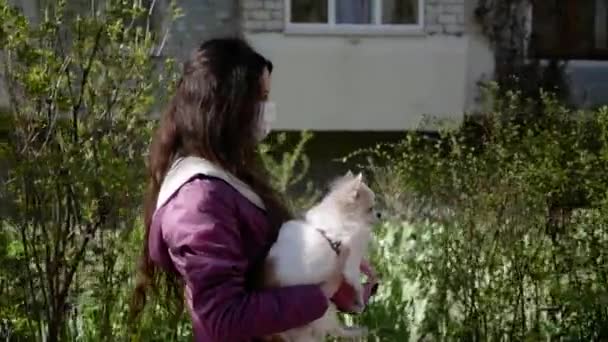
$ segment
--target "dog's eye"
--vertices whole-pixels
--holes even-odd
[[[368,209],[368,213],[369,211],[370,213],[374,211],[374,209],[375,208],[371,207]]]

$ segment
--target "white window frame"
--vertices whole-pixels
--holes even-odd
[[[381,10],[382,12],[381,0],[373,0],[372,18],[373,24],[336,24],[335,21],[335,0],[327,0],[328,8],[328,23],[291,23],[291,6],[292,0],[285,0],[285,11],[284,15],[285,21],[285,33],[292,34],[333,35],[331,34],[344,35],[424,35],[424,24],[425,0],[414,0],[418,2],[418,24],[381,24]]]

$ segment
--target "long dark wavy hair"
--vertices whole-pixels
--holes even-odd
[[[177,274],[162,271],[150,259],[148,244],[149,231],[160,187],[168,170],[175,159],[181,156],[198,156],[218,165],[249,185],[264,200],[271,226],[278,230],[282,222],[290,218],[290,214],[278,195],[268,183],[265,171],[259,160],[256,148],[256,129],[261,111],[260,103],[264,96],[261,78],[265,70],[272,72],[273,66],[271,62],[252,49],[245,41],[239,38],[211,39],[201,45],[184,65],[183,74],[177,86],[176,92],[163,115],[151,144],[149,160],[149,180],[144,213],[145,235],[141,260],[138,268],[138,278],[131,307],[131,318],[137,317],[146,304],[147,295],[151,292],[160,295],[159,287],[162,282],[165,295],[174,303],[178,303],[181,309],[183,286]]]

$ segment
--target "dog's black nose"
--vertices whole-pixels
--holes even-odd
[[[376,216],[378,219],[381,219],[382,215],[379,211],[378,213],[377,211]]]

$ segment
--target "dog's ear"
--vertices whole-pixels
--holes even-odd
[[[351,183],[351,189],[350,187],[352,199],[355,200],[359,198],[363,182],[363,177],[361,173],[359,173],[354,179]]]

